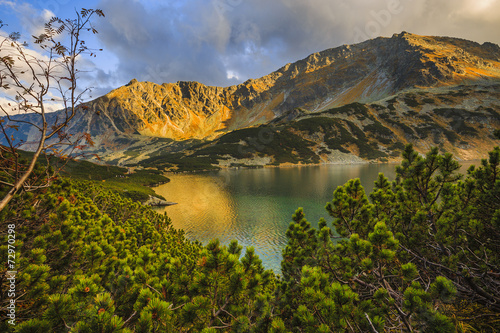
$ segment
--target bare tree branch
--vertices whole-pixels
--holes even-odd
[[[0,211],[4,209],[16,194],[20,191],[29,191],[42,188],[49,184],[53,176],[47,171],[51,163],[47,163],[45,185],[35,184],[41,180],[40,176],[32,176],[37,161],[42,153],[46,154],[52,151],[56,157],[65,157],[56,146],[66,146],[72,154],[77,146],[77,143],[86,136],[77,137],[71,140],[71,136],[64,131],[77,112],[77,108],[88,88],[77,93],[77,85],[78,75],[77,62],[79,56],[90,51],[81,39],[82,33],[86,31],[97,32],[91,25],[91,16],[104,16],[102,11],[89,9],[83,14],[76,12],[76,18],[63,20],[53,17],[45,26],[45,32],[38,37],[34,36],[34,43],[40,46],[45,52],[45,59],[32,55],[24,43],[20,43],[16,34],[4,38],[0,43],[0,53],[8,53],[0,57],[0,88],[4,90],[13,89],[16,102],[13,110],[23,111],[38,116],[37,120],[13,118],[5,106],[0,105],[0,110],[6,115],[7,123],[3,119],[0,123],[3,135],[8,146],[9,161],[0,166],[1,170],[8,174],[10,178],[1,180],[3,185],[11,184],[9,192],[0,200]],[[27,166],[21,166],[16,151],[22,142],[14,144],[15,138],[7,133],[7,129],[16,126],[11,124],[26,124],[36,129],[40,132],[35,151]],[[48,119],[46,103],[54,100],[50,94],[51,89],[57,91],[64,106],[64,119],[54,118]],[[69,87],[65,88],[64,81],[69,81]],[[69,44],[63,45],[65,39]]]

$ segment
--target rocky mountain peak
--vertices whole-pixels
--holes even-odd
[[[133,79],[128,83],[124,86],[130,86],[135,84],[138,83],[138,80],[134,78],[135,79]]]
[[[316,112],[354,102],[369,102],[378,100],[413,87],[427,87],[444,86],[500,78],[499,46],[491,43],[480,44],[458,38],[422,36],[403,31],[388,38],[380,37],[357,44],[337,47],[314,53],[294,63],[287,64],[276,71],[258,79],[250,79],[238,85],[224,88],[207,86],[198,82],[180,82],[160,85],[132,80],[127,85],[108,94],[110,100],[116,99],[116,104],[127,110],[126,114],[133,119],[134,126],[141,134],[178,139],[214,137],[219,132],[267,122],[297,108]],[[97,103],[101,109],[105,106]]]
[[[403,31],[388,38],[380,37],[357,44],[341,46],[314,53],[303,59],[286,65],[264,77],[248,80],[238,85],[223,88],[207,86],[196,81],[158,84],[134,80],[89,103],[89,111],[76,121],[74,127],[95,134],[104,133],[120,135],[131,133],[177,140],[214,138],[224,132],[265,123],[275,119],[288,119],[288,113],[299,108],[314,113],[355,102],[372,103],[410,89],[473,84],[500,80],[500,47],[492,43],[481,44],[457,38],[422,36]]]

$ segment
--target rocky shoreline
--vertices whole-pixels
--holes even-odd
[[[177,203],[167,201],[150,195],[148,200],[143,204],[155,207],[162,207],[176,205]]]

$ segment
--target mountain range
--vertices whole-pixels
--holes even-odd
[[[318,52],[292,64],[287,64],[271,74],[230,87],[210,87],[197,82],[183,82],[158,84],[134,80],[84,105],[68,127],[70,132],[89,132],[96,144],[88,151],[98,154],[103,161],[111,164],[153,166],[173,170],[180,169],[189,170],[236,166],[275,165],[306,163],[342,163],[397,160],[405,144],[412,142],[418,151],[425,152],[433,145],[463,160],[480,158],[497,143],[492,132],[500,128],[500,47],[492,43],[478,43],[457,38],[424,36],[404,32],[388,38],[381,37],[353,45],[347,45]],[[14,135],[26,142],[35,141],[37,133],[21,124]],[[57,117],[57,111],[48,117]]]

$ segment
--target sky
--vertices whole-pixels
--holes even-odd
[[[82,8],[98,8],[104,10],[105,18],[97,18],[92,22],[99,33],[86,39],[90,46],[103,49],[96,57],[82,59],[80,64],[82,71],[81,84],[93,88],[93,97],[97,97],[127,83],[134,78],[140,81],[151,81],[159,84],[181,81],[197,81],[207,85],[227,86],[243,82],[250,78],[258,78],[278,69],[286,64],[307,57],[309,54],[345,44],[352,44],[380,36],[389,37],[402,31],[419,34],[458,37],[482,43],[487,41],[500,44],[500,0],[237,0],[63,0],[40,0],[26,1],[0,0],[0,18],[6,26],[1,28],[0,34],[17,31],[27,38],[40,32],[44,22],[51,17],[72,18]]]

